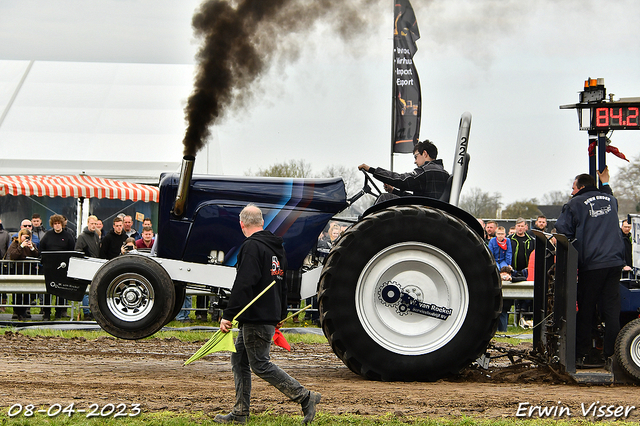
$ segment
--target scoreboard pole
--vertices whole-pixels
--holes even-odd
[[[601,173],[606,167],[606,133],[600,131],[598,134],[598,148],[597,152],[598,160],[598,169]],[[602,189],[602,183],[598,179],[597,175],[593,177],[597,183],[599,188]]]
[[[597,158],[594,154],[594,156],[588,156],[589,168],[589,174],[597,180],[597,172],[596,174],[597,166]],[[592,131],[589,131],[588,142],[588,150],[591,146],[593,142],[599,147],[599,139],[596,132]]]
[[[598,171],[602,172],[606,167],[606,133],[598,131],[589,130],[588,144],[588,148],[594,143],[596,144],[596,148],[594,151],[594,155],[588,157],[589,165],[589,174],[593,177],[599,188],[601,188],[602,184],[599,180],[597,172]]]
[[[593,156],[590,157],[590,174],[594,179],[597,183],[599,188],[602,189],[602,184],[599,180],[598,175],[596,172],[597,171],[603,172],[606,167],[606,133],[604,132],[598,131],[596,137],[597,145],[597,149]]]

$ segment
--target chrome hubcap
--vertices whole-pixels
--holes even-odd
[[[123,321],[132,322],[141,320],[149,314],[154,305],[155,297],[155,293],[152,285],[144,276],[133,273],[126,273],[117,277],[108,285],[106,301],[108,309],[114,316]]]

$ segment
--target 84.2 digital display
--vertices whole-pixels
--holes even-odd
[[[608,105],[604,106],[602,105],[595,107],[592,113],[592,127],[596,129],[607,129],[614,130],[619,129],[621,130],[640,129],[640,104],[630,105],[617,105],[619,106]]]

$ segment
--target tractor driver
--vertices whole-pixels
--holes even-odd
[[[429,197],[439,199],[445,191],[449,174],[444,168],[441,160],[437,159],[438,149],[430,140],[425,140],[416,144],[414,148],[414,162],[417,167],[412,172],[399,174],[379,167],[375,168],[371,167],[366,164],[361,164],[358,168],[374,175],[373,177],[383,182],[386,191],[396,196],[402,196],[413,195]],[[380,201],[384,199],[395,198],[393,197],[381,197]]]

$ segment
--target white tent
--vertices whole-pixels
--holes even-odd
[[[159,202],[159,191],[157,187],[89,176],[85,175],[79,176],[0,176],[0,196],[13,195],[18,195],[46,197],[72,197],[78,199],[77,224],[77,233],[81,232],[83,223],[86,223],[89,210],[89,198],[102,198],[150,202]]]
[[[185,128],[183,107],[192,89],[194,66],[181,64],[131,64],[27,61],[0,61],[0,150],[3,154],[0,160],[0,169],[4,175],[73,175],[82,174],[141,183],[157,183],[161,173],[179,171],[183,148],[182,144]],[[210,148],[199,155],[196,164],[196,173],[221,173],[218,148]]]

